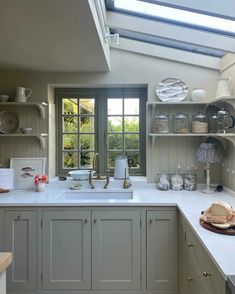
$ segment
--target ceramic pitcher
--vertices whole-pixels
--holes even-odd
[[[26,102],[28,97],[31,95],[32,91],[30,88],[18,87],[16,88],[16,92],[15,101],[18,102]]]
[[[231,78],[219,77],[221,78],[217,78],[218,81],[216,94],[216,98],[219,98],[223,96],[231,96]]]

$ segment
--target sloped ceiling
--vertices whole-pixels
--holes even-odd
[[[26,70],[49,71],[105,71],[109,70],[108,60],[103,49],[97,29],[88,0],[42,0],[38,1],[30,0],[0,0],[0,70]]]

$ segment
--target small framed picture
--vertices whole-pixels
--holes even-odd
[[[10,158],[10,168],[14,168],[14,189],[34,189],[34,179],[35,175],[40,174],[45,174],[45,172],[46,158]]]

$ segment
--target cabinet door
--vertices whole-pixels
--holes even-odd
[[[7,270],[7,289],[37,289],[37,272],[38,274],[37,265],[38,267],[37,260],[37,211],[5,211],[5,251],[9,251],[13,253],[13,261]]]
[[[158,290],[177,289],[178,287],[178,219],[176,211],[148,211],[147,214],[147,289],[149,290],[160,289]]]
[[[90,211],[47,211],[43,213],[43,289],[90,289],[91,285],[91,236]]]
[[[98,211],[92,213],[93,226],[92,227],[92,239],[93,237],[92,246],[92,289],[140,289],[140,211]]]
[[[4,251],[4,210],[2,209],[0,209],[0,251]]]

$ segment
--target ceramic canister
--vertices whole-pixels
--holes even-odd
[[[129,177],[128,166],[127,158],[126,157],[118,156],[115,160],[114,179],[124,179],[125,177],[125,175],[127,179]],[[125,174],[126,172],[126,175]]]

